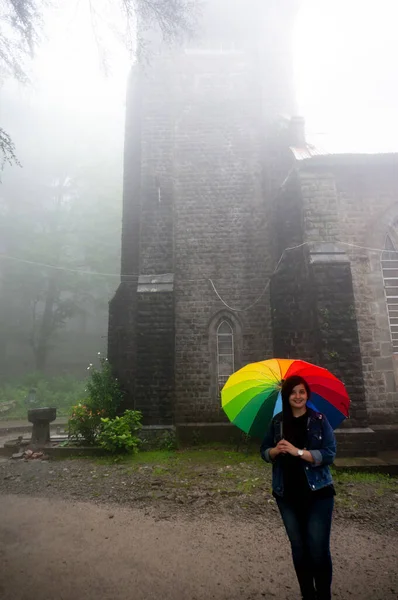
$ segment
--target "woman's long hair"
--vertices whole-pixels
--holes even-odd
[[[293,413],[289,402],[289,398],[293,390],[297,385],[302,384],[305,388],[308,396],[307,401],[310,398],[311,392],[309,385],[301,376],[292,376],[284,380],[281,391],[282,400],[283,430],[283,437],[292,443],[293,423]]]

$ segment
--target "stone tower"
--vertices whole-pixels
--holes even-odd
[[[162,48],[149,67],[136,66],[131,76],[127,102],[121,284],[110,306],[109,335],[109,358],[126,392],[126,405],[144,412],[144,423],[156,425],[223,422],[225,417],[220,407],[220,387],[231,372],[250,361],[264,359],[272,355],[272,344],[269,291],[265,286],[273,267],[270,244],[269,215],[274,184],[278,178],[273,141],[278,116],[295,113],[291,52],[292,29],[298,2],[293,0],[208,0],[195,40],[178,49]]]

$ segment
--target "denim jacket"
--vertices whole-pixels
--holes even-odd
[[[314,463],[310,463],[303,461],[305,466],[305,471],[310,489],[316,491],[333,483],[329,466],[333,463],[336,453],[336,442],[334,433],[326,417],[322,414],[314,411],[308,407],[308,417],[307,424],[308,440],[306,449],[311,453],[314,459]],[[260,452],[263,459],[273,465],[272,484],[274,493],[279,496],[283,496],[284,490],[283,474],[280,456],[277,456],[274,461],[270,457],[269,451],[282,439],[282,413],[278,413],[273,419],[261,446]]]

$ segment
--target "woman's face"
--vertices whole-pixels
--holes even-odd
[[[300,383],[294,387],[289,397],[289,403],[292,409],[297,411],[305,407],[307,402],[308,398],[307,392],[304,385]]]

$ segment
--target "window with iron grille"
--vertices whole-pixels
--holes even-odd
[[[384,252],[382,253],[381,262],[383,277],[386,300],[391,338],[393,347],[393,352],[398,354],[398,254],[389,235],[386,239]]]
[[[221,391],[229,377],[234,371],[234,335],[232,326],[224,319],[217,328],[217,352],[218,374],[218,379],[219,391]]]

